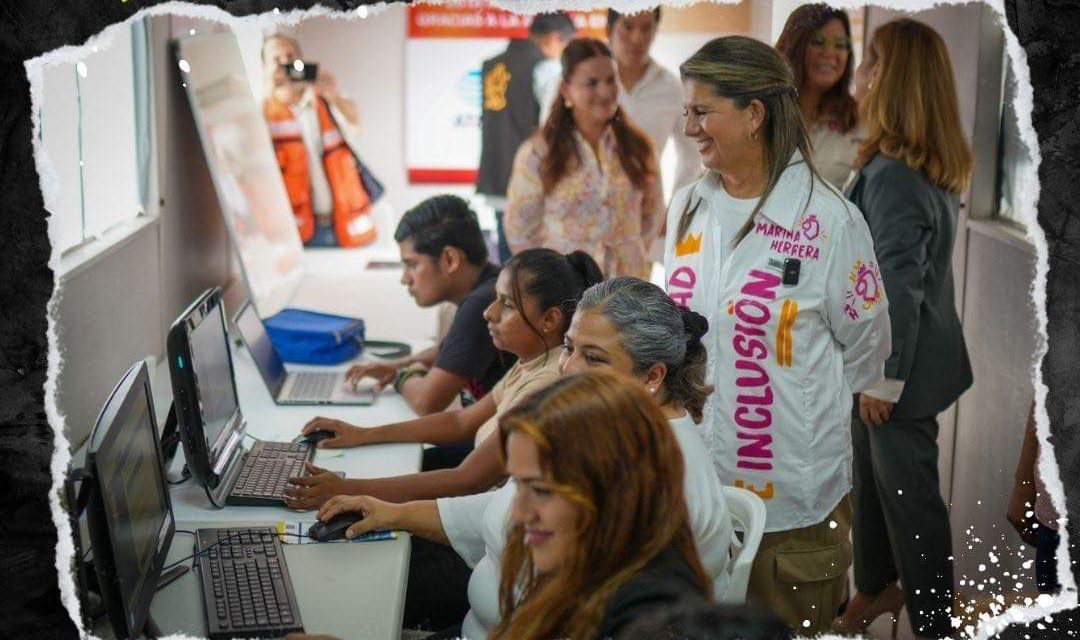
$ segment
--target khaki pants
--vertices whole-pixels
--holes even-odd
[[[844,597],[846,576],[852,561],[852,548],[849,536],[852,520],[852,505],[850,496],[845,496],[821,523],[798,529],[768,533],[764,535],[751,571],[747,600],[770,608],[800,635],[811,636],[828,630]],[[837,526],[832,528],[829,522],[835,522]]]

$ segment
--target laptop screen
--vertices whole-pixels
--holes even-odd
[[[235,318],[234,322],[258,369],[272,397],[276,399],[286,379],[286,371],[284,365],[277,352],[253,306],[249,302]]]
[[[219,447],[223,444],[222,439],[223,432],[230,419],[239,411],[229,358],[229,347],[224,323],[223,306],[219,302],[190,332],[190,342],[192,365],[197,382],[198,404],[202,419],[207,451],[211,452],[210,459],[216,461]]]

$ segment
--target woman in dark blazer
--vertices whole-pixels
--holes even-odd
[[[857,592],[836,624],[837,631],[860,632],[878,615],[892,611],[895,621],[905,600],[912,628],[918,638],[950,635],[954,588],[949,519],[939,488],[936,415],[952,404],[972,384],[972,373],[956,307],[951,262],[961,193],[969,186],[973,157],[962,133],[951,64],[944,42],[932,28],[907,18],[881,25],[875,32],[864,60],[856,74],[856,95],[867,134],[857,157],[858,173],[848,185],[847,196],[863,211],[872,235],[888,301],[892,332],[892,352],[886,363],[884,384],[859,395],[852,423],[854,463],[854,561]]]

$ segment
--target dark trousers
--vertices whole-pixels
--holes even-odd
[[[881,426],[867,426],[855,415],[852,420],[854,521],[853,534],[855,584],[860,592],[873,597],[898,578],[906,596],[906,606],[913,631],[919,635],[941,637],[952,634],[950,618],[953,614],[954,583],[949,516],[939,489],[937,433],[938,425],[934,417],[912,420],[892,420]]]
[[[469,608],[467,591],[471,570],[461,558],[451,547],[413,535],[403,622],[403,627],[410,629],[439,630],[455,626],[460,627]]]

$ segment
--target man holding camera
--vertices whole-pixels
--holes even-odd
[[[375,241],[376,230],[372,220],[372,184],[366,185],[362,166],[351,144],[356,139],[360,114],[354,102],[340,93],[334,76],[316,65],[302,60],[299,44],[294,37],[276,31],[263,39],[262,60],[269,91],[263,105],[276,155],[303,244],[307,246],[360,247]]]

